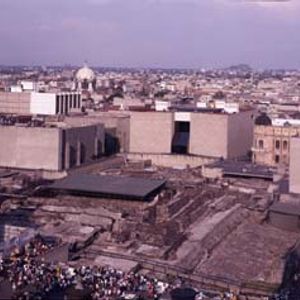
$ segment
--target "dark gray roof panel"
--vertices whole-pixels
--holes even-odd
[[[270,168],[266,166],[262,165],[259,165],[246,162],[239,161],[221,160],[214,163],[208,165],[205,167],[212,168],[219,168],[223,170],[223,174],[226,176],[237,176],[241,177],[260,178],[265,179],[272,180],[273,178],[274,171]]]
[[[274,204],[269,208],[270,213],[271,212],[274,212],[282,214],[293,215],[300,216],[300,205],[291,204],[278,202]]]
[[[63,179],[57,181],[49,187],[51,189],[58,190],[62,190],[74,192],[88,193],[102,195],[112,195],[118,198],[129,198],[131,197],[141,199],[145,198],[160,188],[165,184],[165,180],[158,180],[138,178],[131,177],[115,176],[106,176],[83,174],[78,174],[74,175],[71,175]]]

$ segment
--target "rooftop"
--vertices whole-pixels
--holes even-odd
[[[205,167],[212,168],[221,168],[223,171],[224,176],[242,177],[251,178],[256,178],[269,180],[273,180],[273,176],[274,172],[268,167],[247,162],[239,161],[235,161],[226,160],[222,161],[218,161],[214,163],[207,166]]]
[[[284,203],[280,202],[277,202],[270,207],[269,211],[272,212],[289,215],[293,215],[300,216],[300,205]]]
[[[120,199],[143,200],[148,200],[150,197],[155,195],[165,184],[165,180],[158,180],[118,176],[106,176],[83,174],[74,174],[58,181],[46,188],[56,191],[63,191],[74,194],[87,195]]]

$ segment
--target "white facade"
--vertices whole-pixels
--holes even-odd
[[[207,108],[207,103],[205,102],[197,102],[196,105],[197,108]]]
[[[31,93],[30,110],[31,114],[51,115],[55,115],[56,113],[56,94],[46,93],[37,93],[33,92],[35,93]]]
[[[276,118],[272,119],[272,125],[275,126],[285,126],[283,125],[289,124],[293,126],[300,126],[300,120],[298,119],[279,118]]]
[[[227,102],[223,100],[216,100],[212,103],[204,102],[197,102],[196,106],[198,107],[196,108],[207,108],[211,107],[217,109],[221,109],[225,112],[229,114],[238,113],[239,111],[239,104],[234,102]]]
[[[22,87],[18,85],[15,85],[10,87],[10,91],[13,93],[19,93],[23,92]]]
[[[80,112],[82,105],[81,97],[79,93],[42,93],[32,92],[31,94],[30,105],[30,113],[34,115],[48,115],[67,114],[71,112]]]
[[[28,81],[21,81],[21,86],[23,91],[37,91],[37,86],[38,86],[36,82]]]
[[[227,102],[222,100],[215,100],[215,108],[218,109],[222,109],[227,113],[231,114],[234,113],[238,113],[239,111],[239,104],[234,102],[230,103]]]
[[[191,120],[191,113],[187,112],[175,112],[174,120],[180,122],[190,122]]]
[[[168,101],[160,100],[156,100],[155,103],[155,110],[158,111],[168,111],[168,110],[170,106],[170,102]]]

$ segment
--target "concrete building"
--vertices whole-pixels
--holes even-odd
[[[263,121],[263,118],[269,118],[266,116],[256,118],[256,123],[254,129],[254,135],[252,151],[252,156],[253,162],[259,164],[263,164],[271,166],[284,165],[288,166],[290,159],[290,150],[291,138],[300,134],[300,126],[273,126],[270,119]]]
[[[0,95],[0,113],[8,114],[27,115],[57,115],[61,114],[63,115],[67,114],[71,112],[80,112],[82,105],[81,95],[78,93],[39,93],[35,92],[29,93],[25,92],[17,93],[10,93],[2,92]]]
[[[0,92],[0,113],[11,114],[30,114],[31,93],[22,93],[24,92],[16,93],[4,92]]]
[[[290,193],[295,193],[300,194],[300,139],[299,137],[295,137],[291,139],[290,150],[290,157],[289,176],[290,176],[289,181],[289,189]]]
[[[5,126],[0,126],[1,145],[0,148],[0,166],[3,167],[37,170],[60,171],[72,168],[92,161],[102,155],[104,151],[104,127],[100,124],[97,125],[72,127],[65,125],[55,126],[52,124],[51,126],[33,127]]]
[[[90,125],[100,123],[104,125],[105,129],[105,154],[111,154],[119,152],[122,153],[129,153],[129,139],[130,135],[129,131],[130,125],[130,118],[129,113],[114,111],[110,112],[92,112],[85,116],[78,116],[66,117],[65,120],[66,123],[72,126],[85,125]]]
[[[202,110],[197,112],[183,112],[179,111],[173,112],[131,112],[130,129],[130,153],[175,154],[186,154],[229,159],[246,156],[251,148],[253,136],[253,110],[244,110],[236,114],[231,114],[221,113],[216,110]]]

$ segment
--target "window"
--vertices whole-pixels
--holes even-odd
[[[64,110],[64,99],[62,95],[60,98],[60,113],[63,114]]]
[[[77,95],[78,104],[78,108],[82,107],[81,106],[81,96],[79,95]]]
[[[56,114],[60,113],[59,112],[59,97],[60,96],[56,95],[56,108],[55,106]]]
[[[69,100],[68,96],[65,96],[65,109],[64,113],[67,114],[68,114],[69,108]]]
[[[73,99],[74,95],[72,94],[70,94],[69,99],[69,106],[72,110],[73,106]]]
[[[69,148],[69,168],[74,168],[72,167],[76,166],[77,160],[77,152],[75,147],[71,146]]]
[[[258,143],[258,145],[259,149],[263,149],[264,148],[264,144],[263,140],[259,140]]]
[[[280,156],[279,155],[275,155],[275,163],[279,163],[280,161]]]
[[[80,143],[80,164],[82,164],[86,162],[86,148],[84,144],[82,143]]]
[[[275,144],[275,148],[278,149],[280,149],[280,141],[278,140],[276,140]]]
[[[288,143],[285,139],[285,141],[283,141],[283,150],[287,150],[288,148]]]

